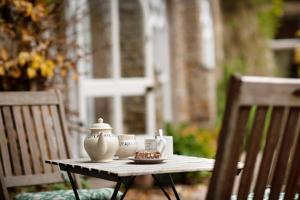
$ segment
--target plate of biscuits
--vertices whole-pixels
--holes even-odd
[[[161,157],[161,153],[159,152],[143,151],[139,151],[135,153],[135,156],[127,158],[131,160],[135,162],[133,163],[140,164],[156,164],[161,163],[167,159]]]

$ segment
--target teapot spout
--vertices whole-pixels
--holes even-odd
[[[99,153],[103,154],[102,155],[106,153],[107,149],[107,145],[105,141],[104,140],[104,133],[100,133],[98,140],[99,152]]]

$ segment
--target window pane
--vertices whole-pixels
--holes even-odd
[[[91,36],[91,41],[93,68],[91,72],[93,78],[108,78],[112,77],[111,66],[111,61],[112,57],[111,52],[112,45],[111,40],[111,22],[110,5],[110,1],[89,0],[89,4],[90,8]]]
[[[87,113],[89,126],[93,125],[92,124],[97,122],[99,117],[103,118],[103,119],[105,123],[109,123],[112,127],[113,126],[112,119],[112,98],[108,97],[102,98],[96,97],[98,98],[89,98],[87,102],[88,102],[88,106]]]
[[[142,9],[140,5],[139,0],[123,0],[119,1],[120,17],[120,29],[121,63],[121,77],[139,77],[144,76],[145,72],[144,71],[144,48],[143,25],[143,16]]]
[[[145,97],[143,96],[131,96],[129,97],[124,97],[122,98],[123,108],[123,113],[124,133],[127,134],[145,134],[146,130],[146,126],[145,119],[146,121],[145,110],[146,106],[145,105]]]

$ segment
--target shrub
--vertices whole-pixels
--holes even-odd
[[[174,126],[170,124],[166,124],[166,133],[171,136],[173,136],[174,153],[176,154],[193,156],[209,158],[214,158],[216,152],[218,129],[204,129],[194,126],[186,124],[182,124],[177,126]],[[178,182],[187,184],[200,183],[206,181],[210,173],[204,172],[194,172],[192,173],[181,173],[174,176],[175,181]]]

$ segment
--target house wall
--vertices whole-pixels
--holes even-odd
[[[201,66],[201,40],[200,35],[201,32],[198,1],[194,0],[181,1],[179,0],[168,0],[167,3],[168,19],[170,30],[171,62],[173,105],[173,117],[175,123],[184,122],[191,122],[204,127],[210,127],[214,125],[215,113],[215,71],[206,69]]]
[[[120,73],[122,78],[137,77],[143,77],[145,73],[144,66],[144,44],[143,21],[143,16],[142,9],[138,0],[124,0],[119,1],[120,37],[121,72]],[[93,67],[91,75],[94,78],[112,78],[112,34],[111,29],[112,29],[110,1],[102,0],[92,0],[88,2],[90,6],[91,31],[93,59]],[[136,134],[145,132],[145,96],[129,96],[127,97],[122,97],[123,107],[123,113],[124,133],[132,133]],[[95,115],[92,120],[95,121],[101,115],[108,123],[112,124],[112,104],[113,106],[112,98],[96,98],[88,103],[93,105],[95,111]]]
[[[172,104],[173,122],[177,123],[184,122],[191,122],[204,127],[210,127],[214,125],[215,113],[215,69],[209,70],[201,66],[201,40],[200,35],[201,29],[200,24],[198,0],[166,0],[167,6],[170,46],[172,97]],[[140,77],[144,76],[144,44],[145,40],[143,30],[143,15],[141,6],[138,0],[123,0],[119,2],[121,62],[121,77]],[[110,6],[109,1],[90,0],[90,4],[92,35],[93,59],[93,72],[92,76],[96,78],[106,78],[111,77],[111,71],[112,66],[111,57],[111,25]],[[136,97],[123,97],[124,133],[140,133],[145,132],[145,97],[140,96]],[[94,105],[95,111],[94,121],[100,115],[106,119],[110,124],[112,120],[112,99],[108,98],[95,99]],[[157,109],[158,120],[162,121],[161,115],[162,109]],[[162,97],[157,97],[157,106],[161,107]],[[163,126],[163,122],[157,122],[158,126]],[[159,87],[158,83],[155,87]]]

